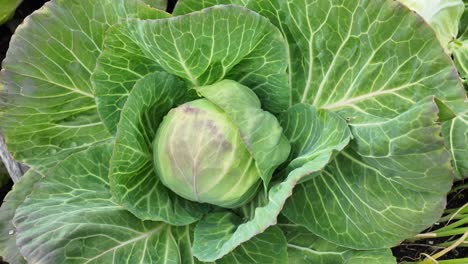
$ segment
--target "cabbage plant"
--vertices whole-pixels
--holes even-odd
[[[397,263],[388,248],[418,233],[437,221],[444,209],[446,196],[455,178],[466,178],[466,121],[454,122],[466,108],[466,93],[456,68],[433,30],[422,17],[395,0],[179,0],[172,15],[161,10],[166,4],[162,1],[116,0],[53,0],[27,18],[14,35],[2,66],[3,102],[1,125],[9,149],[16,159],[30,166],[30,170],[6,197],[0,213],[0,255],[12,263]]]

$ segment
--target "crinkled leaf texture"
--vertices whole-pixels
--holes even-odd
[[[460,0],[432,0],[428,1],[414,0],[400,0],[400,1],[419,14],[427,21],[436,32],[443,46],[447,48],[452,55],[458,71],[465,84],[468,77],[468,39],[466,27],[467,15],[464,1]],[[456,172],[456,180],[462,179],[468,177],[468,141],[467,130],[468,132],[467,106],[466,101],[461,100],[450,104],[458,114],[453,120],[444,122],[442,132],[452,155],[452,162]]]
[[[286,201],[291,195],[296,184],[303,179],[321,171],[332,158],[335,151],[340,151],[348,144],[351,134],[344,120],[334,114],[324,110],[318,110],[308,105],[299,104],[291,108],[281,116],[281,121],[285,134],[292,143],[292,157],[296,162],[294,168],[281,183],[277,183],[269,190],[267,200],[255,209],[251,217],[244,221],[234,214],[229,212],[208,214],[198,223],[195,229],[195,239],[193,249],[195,257],[203,261],[214,261],[269,227],[276,224],[276,220]]]
[[[16,243],[16,229],[12,221],[18,206],[23,203],[27,196],[31,193],[35,183],[42,177],[42,175],[33,170],[29,170],[20,180],[7,195],[4,199],[0,208],[0,256],[2,256],[4,260],[12,264],[27,263],[20,253]]]
[[[112,200],[107,177],[112,146],[103,144],[75,154],[66,159],[48,172],[45,178],[41,180],[31,194],[17,210],[14,223],[17,228],[17,243],[23,256],[31,263],[181,263],[198,263],[191,254],[192,234],[190,226],[178,227],[161,222],[142,221]],[[219,263],[241,263],[245,260],[255,263],[279,263],[286,258],[286,241],[281,231],[275,227],[251,240],[219,261]]]
[[[110,136],[97,113],[93,87],[90,77],[103,46],[104,34],[109,27],[123,18],[159,18],[161,12],[139,1],[115,0],[56,0],[46,3],[43,7],[26,18],[23,24],[18,27],[11,41],[9,50],[3,63],[2,80],[5,86],[4,91],[6,110],[0,121],[9,149],[17,159],[33,167],[44,171],[72,153],[85,149],[94,143],[108,140]]]
[[[450,151],[452,155],[452,163],[455,170],[455,179],[460,180],[468,177],[468,100],[453,103],[450,105],[454,110],[455,108],[456,116],[452,119],[442,123],[442,134],[444,137],[446,144]]]
[[[194,222],[200,218],[206,210],[206,206],[186,200],[173,193],[162,184],[154,168],[153,162],[152,143],[160,123],[169,110],[186,100],[187,89],[184,82],[176,77],[164,72],[155,72],[148,75],[136,82],[123,109],[120,121],[117,128],[117,133],[110,165],[110,184],[112,193],[119,203],[141,219],[148,220],[164,221],[173,225],[186,225]]]
[[[450,58],[444,51],[432,28],[416,14],[397,1],[378,0],[374,1],[357,0],[345,1],[309,1],[305,0],[283,1],[259,1],[231,1],[235,4],[244,5],[266,17],[281,30],[288,42],[289,54],[289,77],[293,104],[301,102],[332,111],[347,119],[352,126],[353,146],[340,153],[330,165],[318,176],[296,188],[293,196],[285,206],[284,212],[292,221],[305,226],[314,233],[334,243],[353,248],[376,248],[392,246],[427,227],[439,218],[445,203],[445,195],[453,179],[449,153],[444,148],[438,124],[437,107],[435,101],[428,101],[427,96],[435,96],[446,104],[464,100],[465,93],[456,70]],[[207,0],[196,3],[192,0],[181,0],[174,13],[181,14],[193,11],[194,7],[207,7],[227,0]],[[426,134],[414,134],[413,129],[419,131]],[[406,126],[401,126],[400,122],[407,122]],[[413,119],[405,120],[411,114]]]
[[[301,102],[337,112],[344,117],[350,119],[360,116],[371,116],[388,118],[396,116],[428,96],[434,95],[444,101],[459,100],[465,96],[458,74],[449,56],[445,53],[432,28],[419,17],[397,1],[384,0],[316,1],[299,0],[289,1],[272,0],[244,1],[231,1],[235,4],[242,4],[266,17],[281,30],[283,35],[288,40],[290,86],[293,104]],[[181,0],[174,13],[182,14],[195,10],[186,7],[208,7],[219,2],[225,3],[229,0],[203,0],[196,4],[194,0]]]
[[[278,224],[283,231],[288,242],[288,255],[289,263],[302,264],[330,264],[334,263],[353,264],[397,264],[396,259],[392,255],[390,249],[384,249],[364,251],[360,251],[339,247],[316,236],[303,227],[287,222]]]
[[[449,47],[450,51],[454,57],[454,61],[457,68],[466,85],[467,80],[468,76],[468,36],[463,36],[462,38],[454,41],[455,42],[450,43]]]
[[[289,103],[289,98],[286,69],[287,65],[287,52],[284,40],[279,31],[265,18],[249,10],[236,6],[218,6],[188,15],[156,20],[130,20],[113,27],[107,34],[104,51],[93,74],[95,85],[99,112],[109,130],[114,133],[118,122],[121,109],[136,80],[149,73],[162,70],[185,79],[190,87],[213,84],[226,78],[235,80],[252,89],[261,100],[263,109],[275,113],[285,110]]]
[[[316,234],[340,245],[360,249],[391,247],[407,237],[411,237],[438,220],[445,206],[445,197],[451,186],[453,177],[450,162],[450,154],[445,149],[443,140],[440,136],[441,128],[438,124],[438,108],[432,97],[415,105],[409,110],[394,118],[379,122],[360,120],[359,124],[351,125],[354,139],[350,147],[341,152],[328,167],[316,177],[296,188],[292,197],[285,206],[283,213],[292,222],[303,225]]]

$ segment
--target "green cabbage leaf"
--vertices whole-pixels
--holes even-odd
[[[400,2],[391,0],[179,0],[172,14],[165,12],[167,1],[115,0],[53,0],[27,18],[14,35],[1,72],[4,89],[0,96],[0,123],[9,150],[15,158],[32,168],[8,195],[0,210],[0,255],[12,263],[334,263],[397,263],[389,248],[429,227],[441,217],[453,180],[467,177],[467,106],[464,86],[466,50],[452,48],[463,43],[465,30],[459,5],[429,5],[419,15]],[[188,195],[178,195],[187,185],[206,192],[207,201],[218,199],[222,190],[241,198],[226,206],[221,202],[202,203]],[[239,192],[245,172],[250,173],[248,193]],[[168,175],[185,180],[181,186],[167,184]],[[180,124],[172,133],[162,125],[170,121]],[[220,183],[225,174],[233,178],[217,190],[212,187]],[[209,107],[201,110],[190,105],[202,99]],[[214,119],[202,111],[212,111],[224,118]],[[170,139],[167,144],[159,144],[159,133]],[[227,126],[234,133],[223,136]],[[452,49],[454,60],[447,54]],[[203,181],[198,178],[203,168]],[[180,115],[170,114],[179,109]]]

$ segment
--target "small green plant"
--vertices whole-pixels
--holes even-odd
[[[465,204],[458,208],[449,209],[445,210],[443,217],[438,221],[436,227],[427,232],[416,235],[413,239],[408,241],[407,244],[411,246],[412,242],[424,240],[431,240],[431,247],[436,249],[433,253],[429,254],[425,253],[421,254],[421,260],[416,262],[403,262],[405,263],[432,264],[436,263],[447,264],[468,263],[468,258],[464,257],[444,260],[438,260],[451,251],[468,246],[468,204]],[[440,238],[443,238],[442,242],[434,243],[434,238],[441,242]],[[465,186],[459,186],[463,188]]]

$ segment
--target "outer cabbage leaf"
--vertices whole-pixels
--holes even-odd
[[[455,175],[457,180],[463,179],[468,177],[468,101],[462,101],[453,103],[449,106],[456,110],[456,117],[448,121],[442,123],[442,134],[444,137],[446,144],[450,151],[452,156],[452,164],[455,169]]]
[[[368,1],[364,0],[273,1],[260,0],[247,2],[247,7],[270,19],[281,31],[288,42],[290,63],[289,68],[292,103],[302,102],[333,111],[345,118],[355,127],[388,122],[413,107],[419,108],[416,103],[433,94],[445,103],[464,100],[465,93],[456,70],[450,58],[444,51],[432,28],[418,16],[397,1],[383,0]],[[370,164],[368,158],[350,149],[339,156],[321,176],[312,180],[321,187],[316,190],[313,183],[304,184],[297,199],[297,205],[287,204],[286,209],[291,217],[303,215],[300,223],[308,226],[310,230],[325,238],[346,246],[353,246],[358,248],[392,246],[402,239],[419,231],[437,219],[444,202],[443,195],[448,188],[451,171],[448,165],[448,158],[437,133],[430,133],[431,138],[426,138],[419,144],[408,139],[408,146],[414,146],[414,154],[403,157],[389,156],[384,164],[374,162]],[[431,112],[425,124],[437,130],[435,112]],[[385,140],[374,133],[376,138],[372,143],[373,148],[385,147]],[[396,139],[405,139],[408,132],[397,128],[392,136]],[[427,155],[420,151],[426,147],[423,143],[439,149]],[[435,187],[438,193],[418,194],[421,189]],[[382,224],[378,221],[388,218],[387,231],[376,230]],[[411,183],[413,190],[407,190],[407,178],[427,180]],[[188,6],[193,0],[182,0],[179,12],[184,13],[183,6]],[[355,135],[355,145],[367,145],[366,141]],[[365,184],[373,188],[360,188],[357,197],[351,191]],[[345,209],[355,213],[351,216],[340,212],[342,202]],[[377,195],[388,192],[393,188],[399,195]],[[407,225],[409,216],[422,220]],[[418,155],[422,161],[413,165],[406,163],[414,161]],[[205,7],[211,5],[213,1],[201,1]],[[305,198],[310,198],[309,205],[303,206]],[[365,229],[353,228],[348,232],[348,227],[355,225]],[[439,165],[438,172],[429,161]],[[394,187],[394,177],[401,182]],[[406,200],[413,196],[417,197],[410,203]],[[387,167],[393,167],[397,170],[391,173]],[[362,217],[370,221],[357,221]],[[303,196],[307,191],[311,197]],[[390,207],[385,211],[384,203]],[[348,201],[347,193],[352,194]],[[382,168],[382,174],[376,172]],[[323,206],[320,197],[327,206]],[[359,207],[367,213],[361,213]]]
[[[13,16],[16,9],[22,1],[23,0],[0,0],[0,6],[2,7],[0,10],[0,25],[5,23],[6,22]]]
[[[398,0],[402,3],[422,16],[435,31],[440,41],[445,48],[451,40],[453,40],[457,37],[459,29],[459,24],[465,8],[464,2],[461,0]]]
[[[258,170],[266,188],[267,188],[271,179],[274,170],[287,159],[290,151],[290,146],[288,140],[283,134],[283,130],[275,116],[268,112],[261,109],[261,104],[258,98],[252,90],[236,82],[229,80],[224,80],[213,85],[200,87],[196,88],[197,92],[210,101],[222,109],[236,125],[240,131],[241,137],[246,147],[254,159]]]
[[[288,42],[289,54],[289,77],[293,104],[301,102],[337,112],[345,118],[352,118],[360,116],[371,116],[389,118],[396,116],[428,96],[434,95],[444,101],[462,100],[465,94],[457,72],[450,58],[444,51],[432,28],[416,14],[397,1],[387,0],[368,1],[364,0],[320,0],[316,1],[300,0],[291,1],[271,0],[259,0],[257,1],[240,1],[249,8],[270,19],[281,31]],[[197,4],[192,0],[182,0],[175,11],[182,14],[194,10],[182,8],[185,6],[208,7],[219,1],[204,0]],[[237,1],[231,1],[235,4],[242,4]]]
[[[465,90],[467,86],[468,74],[468,2],[464,1],[465,8],[462,16],[460,21],[459,32],[458,38],[449,44],[449,50],[452,54],[459,73],[464,80]]]
[[[182,264],[189,263],[199,263],[193,256],[190,249],[192,242],[191,226],[177,227],[158,222],[140,220],[112,200],[107,177],[108,165],[111,155],[111,145],[98,145],[69,157],[48,172],[47,177],[41,180],[31,194],[17,210],[14,223],[17,228],[17,244],[28,262],[37,263],[174,263]],[[279,252],[284,255],[286,251],[285,239],[279,229],[273,229],[252,239],[241,248],[235,250],[217,263],[246,263],[241,260],[248,260],[254,263],[264,263],[265,255],[271,257]],[[282,242],[268,249],[272,237],[282,238]],[[262,247],[262,254],[257,250]]]
[[[443,123],[443,135],[446,141],[446,145],[450,149],[452,156],[452,162],[456,172],[455,176],[457,180],[468,177],[468,137],[467,133],[468,129],[468,107],[466,99],[463,102],[462,100],[455,102],[449,104],[457,114],[455,118],[449,121]],[[449,49],[453,56],[456,67],[464,82],[465,89],[467,89],[468,75],[468,8],[466,8],[467,3],[465,2],[465,10],[460,23],[460,31],[459,38],[449,44]]]
[[[337,263],[350,264],[373,264],[377,263],[382,264],[397,264],[396,259],[392,256],[392,252],[388,249],[361,251],[354,250],[347,248],[340,247],[324,240],[311,233],[306,229],[298,225],[288,223],[284,224],[279,224],[279,225],[283,231],[288,242],[288,253],[289,263],[302,264],[333,264]]]
[[[224,238],[230,234],[234,233],[236,229],[242,220],[236,215],[230,212],[218,212],[207,215],[202,222],[198,223],[195,229],[195,239],[193,249],[195,256],[202,261],[213,261],[228,253],[230,250],[218,255],[217,258],[207,258],[204,256],[212,255],[215,250],[226,246],[225,243]],[[257,255],[262,259],[262,263],[285,263],[287,260],[286,245],[286,241],[283,234],[279,228],[275,227],[271,227],[260,235],[269,237],[265,242],[264,249],[273,249],[274,254],[270,255],[259,248],[249,248],[247,244],[239,245],[236,250],[243,249],[248,252],[252,250],[252,254]],[[246,262],[239,261],[241,263],[250,263],[249,259],[245,259]],[[230,257],[225,257],[222,259],[233,259],[234,255]],[[259,233],[254,233],[249,239],[250,239],[256,235]],[[231,250],[235,248],[232,246]]]
[[[251,205],[245,205],[253,208],[249,218],[244,222],[238,217],[230,212],[214,213],[206,215],[195,228],[195,236],[193,248],[194,254],[197,258],[203,261],[214,261],[256,235],[263,232],[269,227],[276,224],[276,220],[286,201],[291,195],[297,182],[321,171],[332,158],[335,151],[340,151],[347,145],[350,139],[350,132],[344,120],[332,113],[322,110],[317,110],[311,106],[299,104],[291,108],[280,118],[285,134],[292,143],[292,154],[291,159],[302,159],[302,161],[296,161],[294,169],[289,173],[284,181],[274,185],[269,191],[266,201],[262,202],[253,201]],[[259,196],[264,196],[261,192]]]
[[[20,181],[15,184],[13,188],[4,199],[1,207],[0,208],[0,255],[6,261],[13,264],[26,263],[25,259],[22,257],[16,244],[16,229],[14,226],[12,221],[17,208],[26,198],[32,191],[34,184],[43,176],[33,170],[29,170],[26,174],[21,177]]]
[[[350,1],[314,1],[298,0],[293,2],[283,1],[281,7],[286,17],[281,19],[291,34],[289,38],[291,58],[300,57],[304,60],[293,60],[291,67],[293,96],[293,101],[307,102],[319,107],[339,112],[343,117],[352,118],[359,116],[375,116],[389,118],[396,116],[427,96],[434,95],[445,101],[456,100],[464,97],[464,92],[450,57],[445,54],[432,29],[413,13],[396,1],[379,0],[375,1],[354,0]],[[270,15],[274,13],[270,4],[254,1],[261,14]]]
[[[176,77],[163,72],[157,72],[148,75],[138,81],[132,90],[122,112],[121,119],[118,125],[113,153],[110,163],[110,184],[112,193],[118,202],[141,219],[163,221],[175,225],[186,225],[194,222],[202,217],[204,211],[202,205],[184,199],[178,196],[165,187],[159,179],[154,167],[153,161],[152,144],[157,129],[162,119],[170,109],[184,101],[186,97],[187,90],[183,81]]]
[[[57,0],[46,3],[43,7],[26,18],[23,24],[19,26],[11,41],[3,66],[2,74],[6,111],[1,119],[2,127],[8,147],[16,159],[38,169],[49,167],[70,154],[84,149],[97,142],[101,142],[110,138],[97,113],[93,89],[90,78],[103,45],[104,33],[110,25],[124,18],[152,18],[159,17],[161,12],[139,1],[113,0]]]
[[[438,107],[432,98],[427,98],[406,112],[392,119],[376,121],[363,118],[359,123],[351,126],[354,139],[350,147],[341,152],[320,175],[305,183],[298,186],[282,212],[290,221],[305,226],[312,232],[334,243],[351,248],[366,249],[389,247],[396,245],[402,240],[412,236],[431,225],[440,218],[445,206],[445,196],[451,187],[453,178],[450,163],[450,155],[444,146],[444,142],[440,134],[442,129],[438,123]]]
[[[123,23],[110,30],[106,39],[105,50],[99,61],[93,76],[95,81],[99,112],[110,131],[114,132],[121,108],[136,80],[153,71],[162,70],[185,79],[190,86],[199,86],[212,84],[226,78],[235,80],[252,89],[259,97],[265,110],[276,113],[287,108],[289,101],[286,69],[287,65],[287,53],[285,42],[280,33],[268,20],[249,10],[234,6],[218,6],[189,15],[150,21],[133,20]]]

